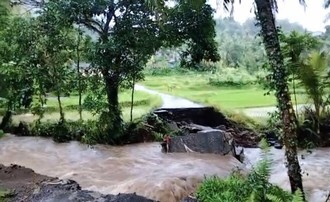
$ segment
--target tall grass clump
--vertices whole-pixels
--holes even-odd
[[[263,77],[263,72],[259,72],[253,75],[249,73],[246,69],[242,68],[232,68],[226,67],[228,68],[220,68],[210,76],[209,81],[208,83],[213,86],[217,86],[222,87],[231,86],[238,87],[258,84],[258,81],[259,77]]]

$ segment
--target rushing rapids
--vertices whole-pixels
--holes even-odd
[[[92,148],[77,142],[58,144],[49,139],[34,137],[19,137],[8,135],[0,140],[0,162],[6,165],[14,163],[31,168],[38,173],[53,177],[76,180],[84,189],[99,191],[106,194],[129,193],[135,192],[140,195],[163,202],[178,201],[193,192],[205,176],[217,175],[223,177],[228,176],[233,169],[246,167],[229,155],[225,156],[208,154],[188,153],[162,154],[158,143],[150,143],[117,147],[98,145]],[[310,200],[308,201],[325,201],[327,190],[330,190],[330,160],[328,156],[330,149],[316,149],[310,154],[301,151],[304,159],[300,159],[304,173],[304,185]],[[284,188],[289,189],[289,185],[284,164],[284,151],[273,149],[272,153],[273,163],[272,175],[270,180]],[[247,167],[255,164],[260,156],[260,149],[246,149]]]
[[[204,177],[204,175],[216,175],[225,177],[230,174],[231,170],[240,165],[238,161],[230,155],[226,156],[193,153],[187,154],[162,154],[159,143],[153,143],[123,146],[119,147],[97,145],[93,149],[85,145],[75,142],[60,144],[55,143],[49,139],[33,137],[18,137],[9,135],[1,139],[0,144],[0,162],[6,165],[14,163],[20,165],[33,169],[35,172],[49,176],[75,180],[85,189],[111,194],[136,192],[138,194],[155,200],[164,201],[178,201],[184,197],[195,191],[197,185]]]

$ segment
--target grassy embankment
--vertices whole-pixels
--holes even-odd
[[[162,92],[182,97],[207,105],[214,106],[220,109],[225,109],[229,110],[259,107],[274,106],[276,102],[274,95],[265,95],[266,91],[257,85],[250,86],[234,87],[227,86],[225,87],[220,87],[209,84],[209,73],[184,73],[186,74],[175,75],[153,76],[146,76],[145,80],[141,84],[152,89]],[[306,99],[302,89],[298,89],[297,102],[299,104],[306,103]]]
[[[6,201],[4,200],[6,199],[13,195],[14,194],[10,191],[0,188],[0,202]]]
[[[139,91],[135,91],[133,114],[133,119],[140,117],[145,114],[149,112],[153,109],[158,107],[161,105],[162,101],[160,97],[155,95],[151,95],[147,93]],[[71,96],[69,97],[62,97],[62,103],[65,113],[65,118],[68,120],[79,120],[79,115],[77,110],[78,106],[78,96]],[[43,121],[53,121],[59,119],[58,105],[56,97],[51,97],[53,98],[48,98],[46,112]],[[130,116],[130,112],[131,92],[129,91],[125,91],[120,93],[119,98],[122,110],[122,116],[125,121],[129,121]],[[26,113],[18,114],[19,115],[14,115],[13,120],[16,123],[20,121],[31,122],[37,119],[37,115],[32,117]],[[86,119],[91,119],[95,118],[91,112],[84,110],[83,113],[83,119],[88,120]],[[5,111],[1,108],[2,114]]]
[[[262,86],[256,83],[253,84],[232,86],[228,85],[221,86],[221,84],[214,85],[210,80],[215,75],[208,72],[192,72],[188,71],[184,73],[175,73],[175,71],[162,75],[154,75],[148,74],[145,79],[141,84],[151,89],[185,98],[208,106],[213,106],[225,113],[231,118],[239,122],[250,123],[254,125],[256,122],[263,123],[266,121],[265,117],[255,117],[252,119],[247,117],[243,112],[244,109],[249,108],[276,106],[276,100],[274,94],[264,95],[267,91],[262,88]],[[306,96],[302,88],[296,89],[297,99],[297,104],[305,104],[307,101]],[[238,74],[236,84],[245,79],[244,76]],[[235,74],[230,76],[235,77]],[[293,98],[293,102],[295,103]]]

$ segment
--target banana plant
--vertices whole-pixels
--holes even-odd
[[[315,108],[316,125],[317,133],[318,135],[320,132],[320,119],[322,114],[326,108],[328,98],[324,96],[326,96],[326,89],[327,85],[326,80],[327,75],[328,63],[327,54],[324,52],[316,51],[312,51],[297,72],[298,72],[298,76],[301,84],[305,89],[308,96],[312,101]]]

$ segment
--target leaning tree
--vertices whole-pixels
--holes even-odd
[[[274,11],[277,11],[277,5],[275,0],[255,0],[257,19],[261,27],[261,34],[268,58],[272,73],[271,81],[272,87],[275,91],[275,95],[277,99],[278,106],[283,122],[283,139],[285,147],[285,153],[287,161],[288,174],[292,193],[299,189],[303,192],[302,176],[297,154],[297,142],[296,119],[292,103],[288,86],[288,75],[284,63],[284,59],[281,51],[277,28],[275,22]]]
[[[287,161],[288,174],[292,193],[299,189],[303,192],[302,176],[297,154],[297,140],[296,119],[290,95],[288,84],[288,74],[287,69],[284,64],[284,58],[281,49],[278,35],[278,31],[275,20],[275,13],[278,9],[276,0],[254,0],[257,20],[261,28],[261,34],[271,70],[270,84],[271,90],[274,90],[278,105],[277,105],[280,112],[283,124],[283,139],[285,147],[285,154]],[[226,8],[235,2],[234,0],[222,0]],[[305,4],[304,0],[299,0],[300,3]]]

